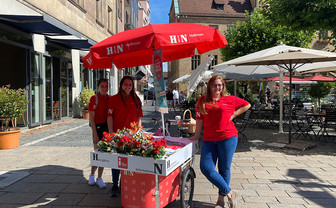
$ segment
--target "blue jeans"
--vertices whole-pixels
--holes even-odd
[[[120,170],[118,169],[111,169],[112,175],[112,179],[113,185],[118,185],[119,181]]]
[[[201,153],[200,166],[201,171],[211,183],[215,185],[219,190],[219,194],[223,196],[227,195],[231,190],[229,186],[231,177],[230,169],[233,157],[235,151],[237,146],[238,138],[235,136],[226,140],[218,141],[203,141],[202,149]],[[219,173],[215,170],[217,160],[218,158],[218,167]]]

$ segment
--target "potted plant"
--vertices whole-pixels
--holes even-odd
[[[88,120],[89,118],[88,106],[89,104],[90,98],[95,95],[94,91],[86,86],[81,92],[78,99],[79,104],[82,109],[82,116],[83,118]]]
[[[15,118],[22,116],[26,110],[27,105],[29,101],[26,98],[26,91],[23,89],[10,89],[10,85],[2,86],[0,90],[0,118],[5,124],[4,129],[2,126],[0,133],[0,149],[9,149],[18,147],[20,134],[21,129],[17,128],[10,128],[9,124],[11,120],[15,120]]]

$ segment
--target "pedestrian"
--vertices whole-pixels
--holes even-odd
[[[166,95],[168,106],[168,108],[172,106],[173,104],[173,94],[171,89],[169,88]]]
[[[183,95],[182,90],[179,94],[179,103],[183,103],[184,99],[184,93]]]
[[[249,109],[251,105],[246,101],[240,98],[226,94],[226,87],[223,79],[220,76],[216,75],[209,80],[207,87],[206,95],[199,98],[196,104],[196,128],[195,135],[189,139],[197,141],[203,128],[203,141],[201,153],[200,166],[201,171],[207,178],[207,179],[219,189],[217,202],[215,207],[220,208],[224,207],[224,196],[228,196],[229,207],[233,208],[237,207],[237,191],[233,190],[229,187],[231,176],[230,170],[233,156],[237,146],[238,138],[238,133],[232,120]],[[217,161],[218,159],[218,173],[215,169]]]
[[[179,94],[176,87],[175,87],[173,91],[172,90],[173,96],[173,105],[175,109],[176,107],[179,103]]]
[[[112,96],[109,100],[108,109],[108,118],[107,118],[109,133],[114,133],[125,128],[131,128],[130,124],[133,122],[137,122],[139,127],[141,124],[141,118],[143,115],[140,98],[136,95],[133,77],[129,76],[125,76],[121,79],[119,87],[119,91],[116,95]],[[119,180],[120,170],[112,169],[112,180],[113,184],[111,192],[112,197],[118,196],[120,193]]]
[[[108,79],[100,79],[97,84],[98,90],[97,94],[91,97],[90,99],[88,108],[89,112],[89,120],[92,131],[93,139],[93,144],[94,150],[98,150],[99,148],[96,144],[103,138],[103,132],[108,132],[107,119],[107,112],[109,96],[107,93],[108,91]],[[106,188],[106,184],[104,182],[101,177],[103,173],[104,167],[91,166],[91,171],[91,175],[90,173],[88,184],[91,185],[97,184],[101,188]],[[98,176],[95,182],[95,172],[98,167]]]

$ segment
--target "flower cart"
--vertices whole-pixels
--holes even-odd
[[[192,167],[193,163],[193,156],[199,147],[197,141],[191,141],[187,139],[172,137],[156,137],[151,134],[142,132],[141,129],[133,128],[119,131],[114,134],[104,134],[104,138],[98,144],[100,151],[93,151],[90,153],[91,161],[91,165],[116,169],[121,169],[121,201],[123,207],[144,207],[148,208],[153,207],[160,208],[165,206],[180,196],[181,207],[191,207],[193,195],[195,173]]]

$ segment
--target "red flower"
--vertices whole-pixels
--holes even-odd
[[[123,145],[123,143],[122,142],[118,142],[117,145],[117,147],[122,147]]]
[[[134,141],[133,144],[133,146],[138,147],[140,147],[140,143],[141,145],[140,141]]]
[[[157,154],[159,154],[159,149],[154,149],[154,153]]]

